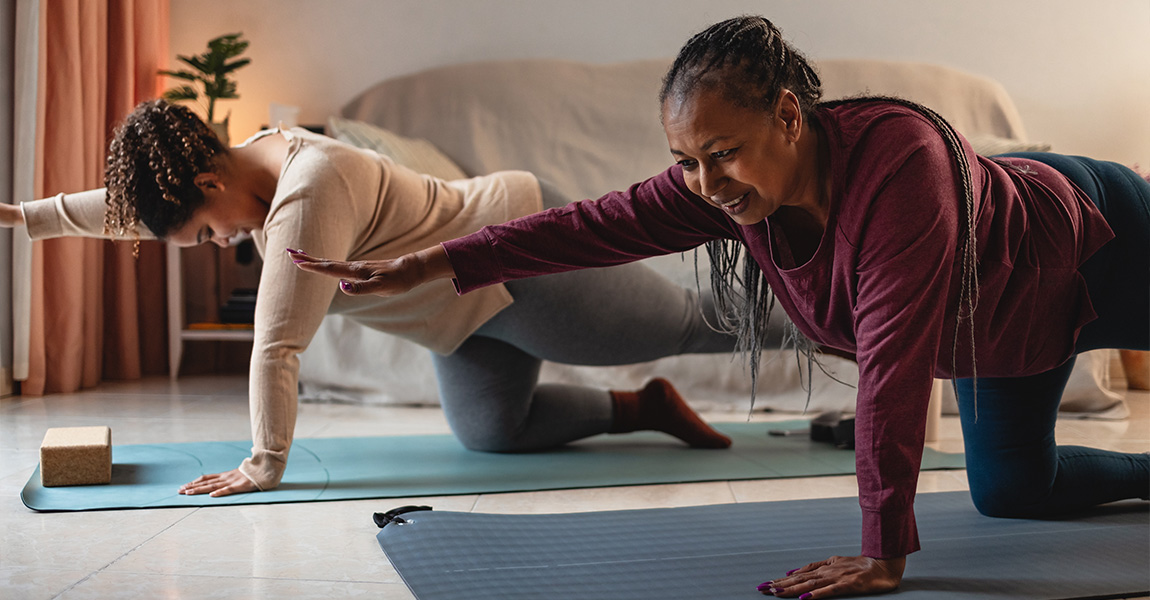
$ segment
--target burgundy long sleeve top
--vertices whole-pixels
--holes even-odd
[[[784,230],[771,218],[752,226],[741,226],[686,188],[680,167],[674,167],[631,188],[486,228],[470,236],[443,243],[455,271],[459,293],[508,280],[588,267],[611,266],[655,255],[684,251],[719,237],[739,240],[760,266],[779,303],[801,331],[814,342],[856,353],[860,372],[856,414],[856,462],[863,521],[862,554],[878,558],[899,557],[920,549],[912,506],[924,442],[926,412],[933,379],[971,376],[970,324],[963,320],[956,357],[953,349],[960,288],[959,231],[961,188],[946,144],[933,125],[914,110],[877,101],[818,110],[815,116],[829,150],[831,187],[829,219],[813,257],[795,265]],[[1041,163],[1013,159],[1022,169],[1009,169],[977,154],[963,141],[974,180],[979,295],[974,320],[977,376],[1023,376],[1047,371],[1070,358],[1079,328],[1096,317],[1078,266],[1114,236],[1093,203],[1063,176]]]

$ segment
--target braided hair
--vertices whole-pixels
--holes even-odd
[[[886,97],[863,97],[821,103],[821,79],[806,57],[784,40],[780,30],[765,17],[744,15],[720,22],[693,36],[683,47],[665,76],[659,96],[661,107],[671,98],[681,102],[702,91],[715,91],[737,107],[771,111],[782,89],[790,90],[797,97],[804,116],[810,116],[814,110],[852,103],[879,101],[895,103],[918,112],[934,125],[947,144],[955,172],[961,187],[959,250],[962,274],[952,360],[956,372],[959,332],[963,320],[969,322],[972,376],[977,377],[974,349],[974,316],[978,295],[977,260],[974,197],[971,172],[961,140],[953,128],[933,110],[903,99]],[[752,383],[752,409],[760,355],[767,336],[769,317],[775,303],[774,296],[754,260],[742,260],[743,245],[735,240],[721,239],[706,243],[706,250],[712,266],[710,276],[721,328],[736,334],[740,351],[748,352]],[[784,343],[794,345],[797,359],[806,358],[808,405],[810,400],[812,367],[818,365],[817,348],[788,321]]]
[[[204,197],[194,181],[197,174],[216,171],[218,165],[217,160],[226,150],[213,131],[188,108],[158,99],[140,103],[117,128],[110,146],[105,169],[106,201],[104,233],[114,238],[135,237],[138,246],[138,226],[142,223],[156,236],[162,239],[189,221],[193,213],[203,205]]]

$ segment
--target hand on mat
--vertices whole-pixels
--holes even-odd
[[[179,490],[179,494],[190,495],[195,495],[207,493],[212,497],[219,497],[233,494],[259,491],[255,484],[237,469],[222,473],[203,475],[191,482],[183,485]]]
[[[389,260],[357,261],[340,261],[311,257],[300,250],[286,249],[294,263],[302,270],[342,279],[339,287],[345,294],[354,296],[365,295],[393,296],[401,294],[434,279],[455,276],[442,246],[437,246]]]
[[[774,595],[778,597],[797,597],[803,600],[809,600],[847,595],[859,595],[889,592],[897,588],[900,583],[905,566],[905,557],[890,559],[877,559],[863,556],[847,557],[836,556],[823,561],[810,564],[790,572],[785,577],[761,584],[758,589],[765,595]]]

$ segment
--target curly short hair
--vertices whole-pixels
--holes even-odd
[[[136,237],[137,226],[141,223],[161,240],[189,221],[193,213],[204,204],[204,197],[193,181],[197,174],[216,171],[218,157],[227,150],[212,130],[188,108],[158,99],[140,103],[117,128],[109,149],[105,171],[106,199],[105,234],[114,237]]]

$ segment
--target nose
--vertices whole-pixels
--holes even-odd
[[[712,197],[718,193],[726,183],[726,179],[721,170],[713,166],[707,166],[700,164],[698,169],[699,173],[699,183],[701,196]]]

